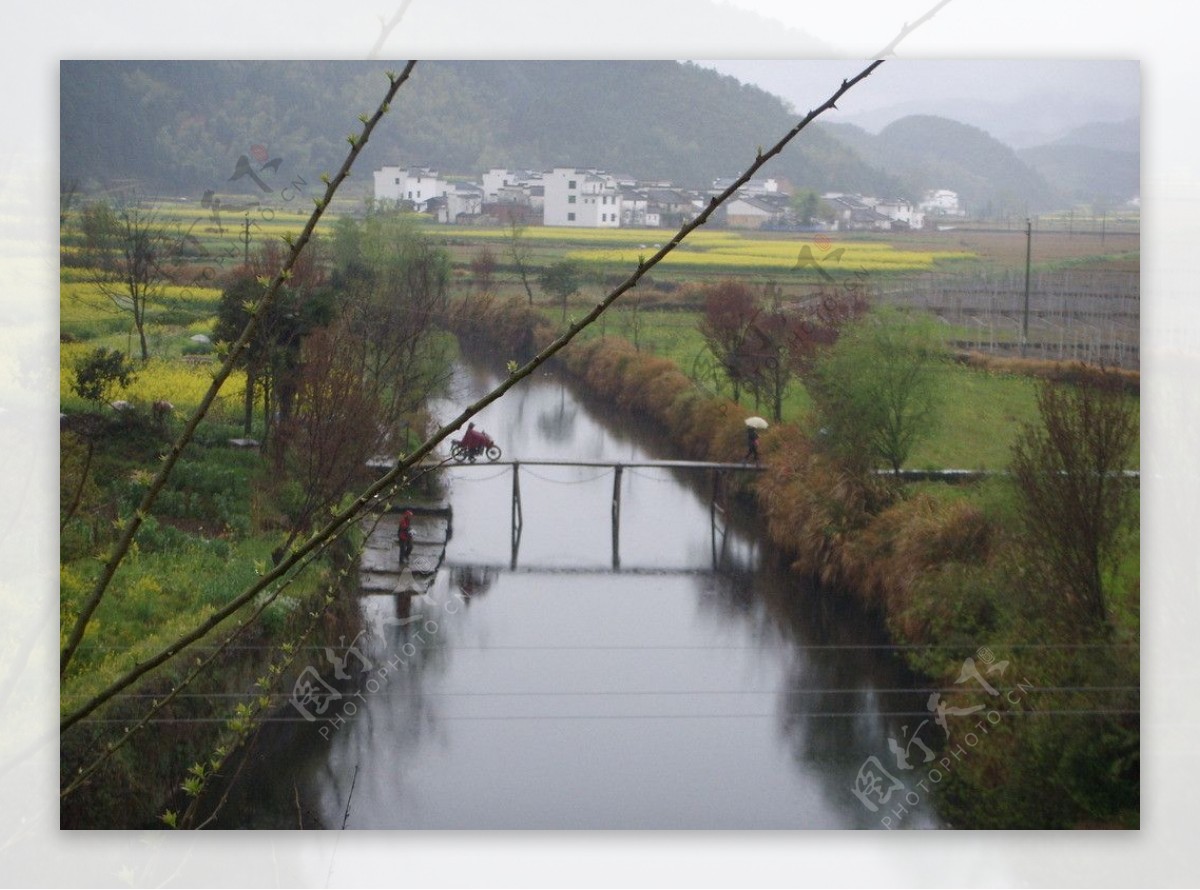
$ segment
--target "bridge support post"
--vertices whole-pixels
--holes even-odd
[[[518,535],[523,524],[523,517],[521,499],[519,476],[519,461],[513,461],[513,468],[512,493],[512,530],[514,535]]]
[[[710,524],[713,565],[714,569],[718,568],[719,557],[717,540],[719,530],[721,537],[721,552],[723,555],[725,540],[725,531],[723,527],[719,528],[718,513],[724,514],[724,510],[720,503],[722,491],[723,471],[719,469],[714,468],[712,472],[712,489],[710,503]]]
[[[712,478],[712,490],[710,504],[710,515],[715,526],[717,512],[719,508],[719,500],[721,492],[722,471],[714,468]]]
[[[623,468],[622,464],[614,464],[614,483],[612,499],[612,564],[614,569],[618,569],[620,564],[619,553],[619,532],[620,520],[621,486]]]
[[[511,521],[511,570],[516,568],[520,540],[523,523],[519,476],[519,461],[513,461],[513,475]]]

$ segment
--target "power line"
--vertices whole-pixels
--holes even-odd
[[[796,718],[860,719],[865,716],[871,717],[894,718],[930,717],[930,711],[848,712],[788,712],[713,713],[693,714],[646,714],[642,715],[618,714],[476,715],[440,715],[435,719],[443,721],[482,721],[505,722],[547,720],[666,720],[689,719],[777,719],[781,716]],[[1040,716],[1053,717],[1076,716],[1129,716],[1142,714],[1140,709],[1058,709],[1054,710],[1007,710],[1002,713],[1006,716]],[[153,724],[198,724],[227,723],[228,717],[207,718],[153,718],[146,722]],[[279,724],[303,724],[323,721],[311,721],[301,716],[291,717],[263,717],[260,722]],[[84,721],[93,724],[120,724],[128,721],[111,718],[97,718]]]
[[[444,691],[421,691],[413,692],[390,689],[386,692],[367,693],[373,698],[477,697],[526,697],[541,696],[552,697],[585,696],[759,695],[799,694],[814,695],[820,694],[923,695],[933,693],[960,693],[969,691],[962,686],[938,687],[897,687],[883,688],[867,687],[833,688],[780,687],[771,689],[627,690],[592,690]],[[1042,686],[1023,688],[1024,693],[1103,692],[1113,693],[1128,692],[1140,694],[1140,686]],[[223,692],[219,693],[180,693],[176,699],[218,699],[254,697],[261,698],[264,692]],[[129,693],[115,698],[128,699],[156,699],[164,696],[151,693]],[[266,693],[270,698],[289,700],[292,694],[285,692]],[[86,693],[63,694],[63,698],[78,697]]]
[[[506,651],[510,650],[549,651],[685,651],[689,650],[722,651],[757,650],[767,651],[790,650],[796,651],[927,650],[932,649],[974,651],[978,646],[947,643],[901,644],[800,644],[784,642],[778,644],[732,645],[710,644],[662,645],[471,645],[458,644],[454,645],[433,644],[423,645],[420,649],[437,649],[441,651]],[[1139,647],[1140,643],[1005,643],[1001,648],[1006,650],[1130,649]],[[107,646],[98,645],[86,647],[94,651],[110,651],[133,652],[133,646]],[[228,646],[228,650],[268,650],[273,651],[278,647],[267,645]],[[330,647],[322,645],[312,645],[301,648],[321,652]],[[190,646],[188,650],[199,651],[216,646]]]

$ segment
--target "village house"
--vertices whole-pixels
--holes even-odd
[[[657,185],[650,187],[643,187],[642,191],[647,195],[647,213],[657,215],[660,225],[676,228],[693,219],[703,207],[704,201],[700,196],[690,191]]]
[[[722,217],[727,225],[734,228],[747,228],[752,229],[776,227],[785,224],[790,210],[790,200],[788,196],[776,193],[749,194],[740,192],[724,204]]]
[[[842,231],[855,230],[884,230],[920,228],[924,225],[924,212],[907,200],[897,198],[883,199],[855,194],[829,192],[821,196],[835,213],[837,228]]]
[[[477,221],[481,215],[484,201],[483,189],[471,183],[455,183],[449,185],[440,199],[435,199],[429,210],[435,211],[438,222],[452,224],[463,224]]]
[[[966,215],[965,211],[961,208],[958,194],[952,190],[944,189],[927,191],[918,206],[923,211],[934,216],[940,216],[961,217]]]
[[[451,182],[429,167],[386,166],[374,172],[375,199],[404,204],[418,212],[429,213],[446,224],[483,224],[516,219],[527,225],[541,220],[544,225],[590,227],[677,227],[693,219],[712,197],[736,182],[731,178],[716,178],[707,194],[675,188],[667,181],[639,181],[633,176],[609,174],[600,170],[559,166],[548,172],[492,167],[476,183]],[[829,192],[821,196],[835,216],[829,228],[840,230],[888,230],[923,227],[927,216],[964,217],[957,192],[944,188],[927,192],[918,204],[901,198],[878,198],[851,193]],[[723,206],[717,218],[730,227],[756,229],[796,228],[796,221],[790,198],[775,178],[752,179]]]
[[[615,178],[598,170],[582,170],[575,168],[558,167],[543,176],[544,199],[543,210],[543,223],[548,226],[609,227],[618,228],[621,221],[621,194]]]
[[[643,189],[624,187],[621,190],[621,217],[620,222],[622,226],[655,228],[661,226],[661,216],[657,204],[652,204],[648,193]]]
[[[889,218],[895,224],[915,229],[922,227],[924,222],[924,213],[910,202],[904,199],[893,198],[891,199],[883,199],[876,202],[873,209],[878,213]]]
[[[759,196],[779,193],[779,183],[775,178],[757,179],[752,178],[738,190],[738,195]],[[712,194],[719,194],[731,186],[737,179],[726,177],[714,180],[711,189]]]
[[[397,166],[386,166],[374,172],[374,191],[375,199],[381,201],[408,202],[417,212],[425,212],[429,209],[428,202],[433,199],[440,198],[445,194],[447,183],[440,178],[437,171],[422,167],[404,168]]]
[[[542,193],[542,173],[528,170],[513,170],[502,168],[493,168],[481,176],[481,188],[485,203],[533,205],[534,191],[540,197]]]

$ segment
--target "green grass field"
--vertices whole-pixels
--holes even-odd
[[[941,368],[939,422],[930,436],[916,445],[907,466],[916,469],[1004,469],[1009,462],[1011,447],[1022,424],[1037,422],[1037,379],[1026,375],[974,369],[948,360]],[[670,359],[701,388],[715,395],[731,396],[731,389],[718,370],[697,327],[702,314],[693,310],[634,310],[631,305],[618,303],[582,336],[586,338],[616,336],[637,344],[642,351]],[[803,422],[812,405],[799,379],[789,387],[783,406],[784,422]],[[543,306],[544,315],[551,321],[558,324],[561,316],[558,307]],[[742,394],[741,403],[753,409],[753,398]],[[955,332],[947,328],[948,339],[953,339]]]

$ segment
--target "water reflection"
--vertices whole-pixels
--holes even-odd
[[[450,480],[455,532],[436,580],[424,596],[364,596],[375,665],[392,665],[384,681],[361,691],[354,712],[324,740],[307,724],[277,743],[286,751],[247,779],[240,803],[231,803],[228,824],[294,826],[297,800],[326,827],[427,828],[717,828],[879,827],[849,790],[867,756],[888,757],[888,737],[901,738],[904,714],[920,707],[920,693],[894,691],[914,685],[863,614],[806,586],[768,549],[756,543],[753,522],[713,520],[710,480],[659,469],[626,469],[621,479],[620,571],[612,570],[614,472],[608,468],[521,466],[523,522],[518,539],[512,525],[512,467],[454,467]],[[492,405],[478,421],[513,458],[629,461],[678,453],[581,400],[553,377],[541,377]],[[471,398],[491,382],[487,373],[463,371],[454,402]],[[929,812],[905,822],[907,826],[936,824]]]

